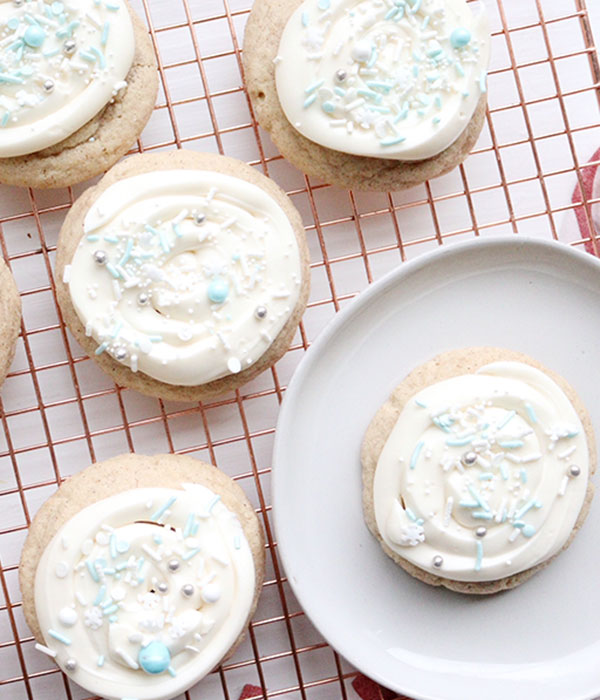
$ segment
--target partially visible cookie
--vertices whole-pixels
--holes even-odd
[[[12,185],[47,188],[68,186],[99,174],[111,166],[132,147],[152,113],[156,97],[158,82],[155,54],[146,28],[124,0],[101,2],[82,0],[74,4],[42,0],[33,8],[27,3],[3,3],[0,7],[0,18],[3,22],[0,38],[5,39],[0,56],[6,72],[15,77],[0,84],[5,113],[0,118],[0,182]]]
[[[388,556],[413,576],[426,583],[464,593],[489,594],[517,586],[550,563],[571,542],[587,516],[594,489],[590,480],[597,463],[596,444],[590,417],[575,391],[563,378],[522,353],[493,347],[476,347],[446,352],[416,368],[405,378],[373,418],[364,438],[361,456],[363,468],[363,507],[366,523]]]
[[[187,690],[231,654],[238,645],[255,610],[264,575],[264,538],[257,516],[240,487],[217,468],[186,456],[162,455],[149,457],[127,454],[91,466],[65,481],[34,517],[22,554],[19,572],[25,617],[38,643],[37,648],[54,659],[63,671],[90,693],[107,698],[143,697],[147,700],[169,699]]]
[[[284,157],[301,170],[328,183],[363,190],[397,190],[413,186],[446,173],[464,160],[475,144],[483,125],[487,100],[486,77],[490,39],[484,15],[474,15],[464,0],[429,0],[391,5],[377,0],[255,0],[246,28],[243,54],[246,84],[258,122],[267,130]]]
[[[0,385],[4,381],[14,356],[21,320],[21,300],[13,276],[2,258],[0,258]]]
[[[57,296],[65,321],[86,352],[120,384],[152,396],[189,401],[204,399],[239,387],[276,362],[287,351],[305,308],[309,289],[308,253],[301,217],[280,187],[242,162],[222,156],[181,150],[132,157],[112,168],[97,186],[86,191],[71,209],[61,230],[56,263]]]

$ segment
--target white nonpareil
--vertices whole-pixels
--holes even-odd
[[[69,281],[71,300],[82,324],[98,344],[96,355],[106,352],[125,365],[171,385],[198,385],[249,368],[269,347],[293,312],[301,287],[300,257],[295,233],[284,211],[263,189],[240,179],[211,171],[191,170],[170,170],[141,174],[116,182],[101,194],[86,216],[82,240],[72,260]]]
[[[279,101],[290,123],[308,139],[330,149],[356,155],[402,160],[420,160],[435,156],[452,144],[466,128],[486,88],[490,38],[485,15],[478,9],[476,17],[464,0],[305,0],[289,18],[281,37],[275,71]]]
[[[127,84],[124,80],[132,65],[135,48],[133,28],[128,8],[122,0],[31,0],[20,2],[0,2],[0,157],[20,156],[38,151],[62,141],[88,122],[110,102]]]
[[[160,700],[178,695],[205,675],[222,659],[244,628],[254,598],[255,572],[251,550],[238,520],[211,490],[196,484],[184,484],[181,490],[152,488],[130,490],[98,502],[80,511],[59,530],[44,551],[37,569],[35,583],[36,612],[46,645],[58,663],[74,680],[90,692],[111,700],[132,697],[142,700]],[[61,578],[56,573],[58,563],[67,568],[68,574]]]
[[[463,581],[495,580],[530,568],[556,554],[568,539],[582,506],[587,488],[589,459],[586,435],[578,414],[560,387],[543,372],[524,363],[498,362],[482,367],[477,373],[448,379],[425,388],[406,403],[379,457],[374,480],[374,506],[378,529],[387,545],[418,567],[446,578]],[[423,538],[409,537],[408,524],[421,527]]]

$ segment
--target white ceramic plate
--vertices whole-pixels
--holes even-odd
[[[489,597],[464,596],[430,587],[410,577],[383,554],[362,519],[359,451],[363,433],[376,410],[410,369],[439,352],[460,346],[497,345],[524,351],[564,376],[577,390],[600,429],[600,261],[561,244],[517,237],[505,237],[452,245],[403,265],[369,288],[338,315],[308,351],[291,382],[280,414],[274,451],[273,506],[279,548],[290,583],[303,608],[326,639],[355,666],[385,686],[414,698],[433,700],[588,700],[600,694],[600,509],[597,502],[573,544],[550,567],[516,590]]]

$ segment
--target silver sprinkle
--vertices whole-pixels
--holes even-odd
[[[194,212],[194,222],[196,225],[200,225],[204,223],[206,219],[206,215],[203,213],[196,212],[195,214]]]
[[[147,305],[149,303],[150,299],[150,295],[146,292],[141,292],[138,294],[137,301],[138,305],[143,306]]]
[[[475,464],[477,460],[477,454],[473,451],[468,451],[461,456],[461,461],[464,466],[471,466]]]
[[[338,83],[341,83],[345,81],[347,77],[347,72],[343,69],[338,69],[335,74],[335,78]]]
[[[127,351],[123,346],[116,348],[114,352],[114,356],[117,361],[123,361],[127,356]]]
[[[255,317],[260,320],[266,318],[268,312],[266,307],[261,305],[262,306],[257,306],[255,310]]]
[[[157,588],[159,592],[160,593],[164,595],[168,592],[168,584],[165,582],[162,582],[158,583]]]
[[[64,42],[63,47],[64,53],[68,55],[72,55],[75,51],[77,46],[76,41],[72,39],[69,39]]]
[[[18,7],[22,6],[24,0],[14,0],[14,6]]]
[[[477,528],[475,532],[476,536],[480,538],[484,537],[487,533],[487,529],[485,527],[481,526]]]
[[[578,465],[574,465],[574,464],[569,467],[568,474],[571,477],[578,477],[581,473],[581,469]]]
[[[189,598],[190,597],[194,594],[194,590],[195,590],[193,585],[188,583],[189,584],[184,584],[181,589],[181,594],[185,597]]]
[[[65,669],[70,672],[72,672],[76,670],[77,666],[77,662],[74,658],[70,658],[66,660],[65,665]]]
[[[46,93],[51,93],[54,89],[55,86],[53,81],[51,79],[47,79],[43,84],[43,88]]]
[[[178,570],[180,566],[180,564],[179,560],[175,559],[170,559],[167,565],[169,571],[174,572]]]
[[[441,567],[443,563],[443,559],[441,555],[436,555],[433,559],[433,566],[437,568]]]
[[[99,265],[103,265],[106,264],[107,260],[107,256],[105,251],[101,250],[96,250],[93,254],[94,261]]]

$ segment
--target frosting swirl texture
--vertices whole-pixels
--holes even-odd
[[[483,13],[475,17],[464,0],[305,0],[290,17],[282,34],[276,65],[276,85],[281,106],[291,124],[308,139],[330,149],[356,155],[399,160],[421,160],[437,155],[457,139],[471,120],[482,94],[486,92],[486,79],[489,56],[489,34]]]
[[[0,3],[0,157],[20,156],[38,151],[64,140],[95,116],[127,84],[124,80],[131,67],[135,49],[133,28],[128,9],[123,0],[17,0]]]
[[[209,672],[222,659],[244,629],[255,593],[255,571],[251,550],[237,517],[205,486],[185,483],[181,489],[146,488],[127,491],[84,508],[63,526],[45,549],[38,565],[35,582],[36,612],[47,646],[41,650],[53,656],[64,672],[85,688],[110,700],[132,697],[142,700],[162,700],[180,694]]]
[[[497,362],[482,367],[474,374],[451,378],[432,385],[417,393],[404,407],[379,457],[374,478],[374,503],[377,526],[386,545],[408,561],[429,572],[458,581],[491,581],[529,569],[556,554],[568,540],[586,496],[589,467],[588,445],[583,425],[574,407],[559,386],[540,370],[520,362]]]
[[[260,187],[234,177],[211,171],[185,169],[145,173],[118,181],[103,192],[85,217],[83,238],[66,273],[71,300],[87,334],[98,342],[96,354],[106,352],[135,372],[140,371],[156,379],[174,385],[195,386],[248,368],[268,349],[293,312],[301,287],[301,264],[297,241],[290,221],[278,203]]]

